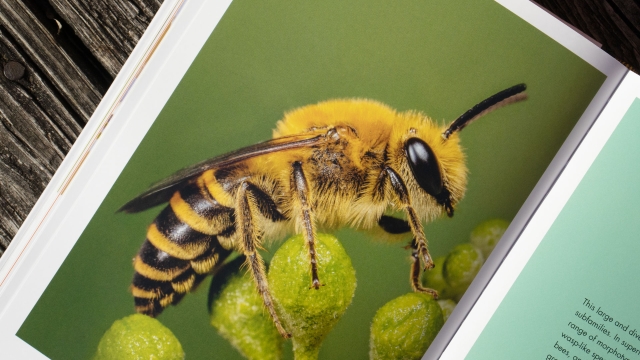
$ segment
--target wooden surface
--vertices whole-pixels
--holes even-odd
[[[161,4],[161,0],[0,0],[0,124],[0,255],[4,251],[91,115],[101,98]],[[601,43],[606,51],[633,69],[640,69],[640,0],[536,0],[539,4]]]

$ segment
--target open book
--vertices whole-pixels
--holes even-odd
[[[117,211],[152,185],[179,171],[211,158],[269,140],[277,122],[292,110],[334,99],[374,101],[400,113],[422,114],[444,127],[479,102],[516,84],[526,84],[528,99],[494,111],[464,129],[458,135],[468,170],[466,185],[460,188],[449,219],[445,200],[427,199],[433,220],[423,224],[432,258],[447,256],[457,245],[468,243],[471,232],[486,220],[499,219],[510,225],[466,292],[454,295],[458,304],[425,354],[429,358],[591,358],[614,359],[615,351],[630,359],[639,358],[640,339],[632,331],[640,326],[640,312],[634,310],[637,242],[618,240],[635,232],[606,225],[634,222],[635,146],[632,137],[638,116],[639,78],[587,40],[532,3],[524,0],[389,3],[380,1],[276,2],[166,0],[65,160],[0,261],[0,347],[7,358],[88,358],[94,355],[103,335],[115,321],[136,312],[130,286],[135,272],[132,264],[152,224],[176,189],[144,205],[153,208],[132,214]],[[317,230],[335,234],[353,264],[357,285],[351,304],[321,345],[319,358],[367,358],[370,353],[370,327],[377,310],[390,301],[412,292],[410,232],[398,242],[381,242],[375,233],[354,231],[345,220],[343,230]],[[241,354],[210,325],[207,296],[211,277],[203,278],[199,288],[179,301],[155,299],[163,311],[156,318],[178,338],[188,358],[242,358]],[[269,260],[289,235],[263,239],[261,256]],[[578,194],[581,199],[617,199],[608,206],[573,200]],[[239,249],[239,240],[233,240],[226,248]],[[289,345],[285,345],[285,357],[291,357]],[[612,178],[600,177],[619,170]]]

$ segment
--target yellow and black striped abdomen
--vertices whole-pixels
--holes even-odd
[[[158,215],[147,231],[147,237],[134,260],[135,273],[131,287],[137,311],[152,316],[158,315],[163,309],[171,304],[175,304],[209,274],[217,264],[221,263],[231,252],[229,245],[223,248],[218,237],[227,239],[235,232],[234,209],[222,205],[212,197],[207,187],[207,181],[202,177],[196,181],[190,182],[173,195],[168,206]]]

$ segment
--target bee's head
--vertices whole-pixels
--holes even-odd
[[[441,166],[432,148],[424,141],[417,137],[411,137],[406,140],[404,146],[405,152],[409,167],[413,176],[419,187],[434,198],[438,204],[442,205],[449,216],[453,216],[453,208],[452,204],[451,193],[444,181]]]
[[[496,94],[481,102],[466,112],[444,129],[436,127],[432,124],[426,124],[415,129],[411,127],[408,136],[404,137],[403,148],[406,163],[415,182],[421,190],[432,197],[440,207],[445,210],[448,216],[453,216],[453,207],[463,196],[466,186],[466,166],[458,137],[454,135],[476,119],[500,107],[526,99],[525,84],[519,84]]]

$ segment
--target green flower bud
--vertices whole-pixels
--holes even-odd
[[[372,322],[370,344],[370,358],[374,360],[383,359],[421,359],[444,323],[442,311],[439,305],[430,295],[421,293],[410,293],[390,301],[378,310]]]
[[[172,332],[157,320],[148,316],[140,314],[135,314],[115,321],[112,325],[105,333],[99,343],[97,351],[93,359],[98,360],[154,359],[165,360],[184,359],[185,355],[181,345]]]
[[[446,322],[449,317],[457,305],[456,302],[450,299],[446,299],[442,300],[437,301],[442,310],[444,321]]]
[[[295,236],[286,241],[273,256],[268,274],[268,280],[277,310],[286,330],[292,334],[293,350],[296,359],[317,359],[321,343],[340,318],[352,301],[356,285],[355,271],[345,250],[334,236],[325,234],[317,234],[315,245],[317,259],[318,277],[322,285],[319,289],[312,288],[311,269],[309,250],[302,235]]]
[[[486,260],[504,233],[509,226],[509,222],[501,219],[492,219],[479,224],[472,232],[470,238],[471,243],[473,244],[481,250]]]
[[[443,267],[446,257],[439,257],[434,260],[434,267],[431,269],[423,272],[421,280],[423,286],[433,289],[437,291],[440,299],[447,299],[451,298],[454,294],[450,286],[448,285],[443,276]]]
[[[263,302],[256,289],[255,283],[249,274],[240,267],[246,258],[242,256],[224,266],[222,270],[215,275],[212,281],[209,294],[210,320],[211,325],[215,327],[220,335],[226,339],[247,359],[282,359],[283,338],[276,329],[271,318],[264,308]]]
[[[443,266],[443,277],[454,293],[454,299],[459,300],[462,296],[480,270],[484,262],[484,257],[481,251],[471,244],[467,243],[456,246],[447,257]]]

